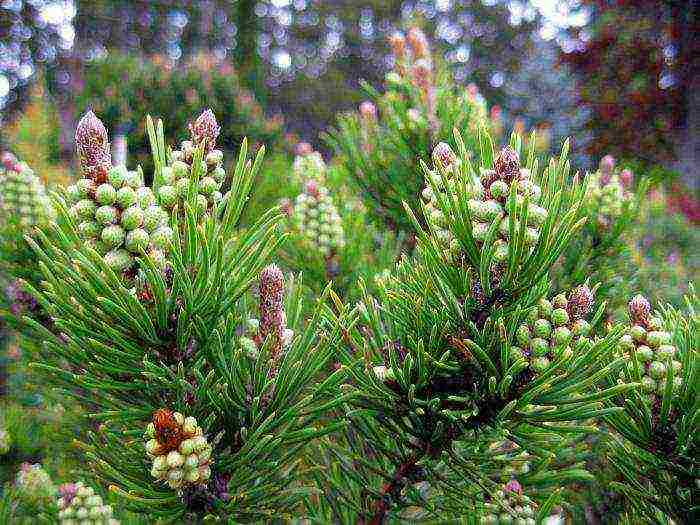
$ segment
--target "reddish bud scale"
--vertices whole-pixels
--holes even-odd
[[[567,305],[567,311],[570,317],[571,321],[575,321],[586,318],[591,311],[594,299],[593,294],[587,286],[583,285],[576,288],[570,292],[570,296]]]
[[[628,303],[628,308],[630,317],[634,323],[647,327],[649,326],[651,310],[651,306],[648,300],[643,295],[637,295]]]
[[[270,337],[272,340],[272,348],[274,355],[278,355],[282,348],[285,326],[286,323],[284,309],[284,294],[285,288],[283,272],[274,264],[263,269],[260,275],[260,335],[263,342]]]
[[[99,183],[105,182],[108,171],[112,165],[110,148],[107,131],[104,125],[98,117],[90,110],[81,118],[76,129],[75,139],[76,143],[76,149],[82,171],[84,176],[92,179]]]
[[[155,429],[155,438],[161,447],[161,453],[164,454],[170,451],[178,449],[179,445],[185,438],[181,427],[176,420],[172,412],[166,409],[158,409],[153,416],[153,422]]]
[[[218,124],[215,116],[211,109],[207,109],[194,122],[189,124],[189,130],[192,138],[192,142],[197,145],[204,144],[205,152],[210,152],[215,148],[217,139],[221,129]]]
[[[518,154],[514,149],[509,146],[506,146],[499,152],[494,161],[493,168],[497,177],[498,178],[510,184],[514,180],[520,179],[520,162]]]

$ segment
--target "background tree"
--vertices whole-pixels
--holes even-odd
[[[700,4],[697,0],[683,1],[637,1],[583,0],[579,8],[589,12],[590,22],[585,27],[571,29],[572,40],[562,54],[563,61],[572,67],[578,76],[580,102],[590,110],[588,126],[594,136],[588,148],[591,153],[598,156],[609,153],[621,158],[637,158],[649,164],[662,163],[675,166],[684,173],[687,182],[698,188],[697,154],[698,148],[698,120],[700,116],[700,100],[697,95],[700,83],[700,50],[697,35],[700,30]]]

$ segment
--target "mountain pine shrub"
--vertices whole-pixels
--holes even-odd
[[[406,211],[418,234],[416,257],[402,260],[376,296],[367,295],[357,307],[340,306],[331,318],[348,332],[337,354],[350,376],[342,391],[350,396],[343,415],[351,422],[343,437],[325,442],[316,457],[324,500],[310,511],[318,521],[376,524],[414,519],[463,521],[473,523],[539,523],[553,512],[567,484],[588,482],[593,478],[576,459],[581,454],[580,439],[596,431],[595,421],[610,423],[625,440],[639,441],[643,431],[630,425],[626,400],[641,396],[632,421],[656,421],[642,418],[647,396],[641,376],[632,374],[625,327],[604,323],[605,304],[596,299],[598,287],[584,281],[568,289],[550,291],[552,266],[585,224],[587,187],[585,181],[570,176],[566,144],[560,156],[541,169],[532,148],[523,158],[518,138],[496,153],[484,140],[480,164],[473,164],[457,133],[458,155],[440,144],[431,169],[424,168],[432,192],[422,209],[428,225],[423,228],[408,204]],[[664,378],[665,401],[655,401],[659,415],[669,417],[671,396],[696,401],[685,407],[689,416],[670,429],[664,442],[685,445],[697,426],[697,381],[686,375],[682,382],[667,379],[678,366],[663,328],[654,324],[652,338],[667,371],[663,376],[658,365],[648,364],[657,381]],[[528,459],[528,468],[520,470],[492,459],[503,440],[511,441]],[[697,490],[697,469],[691,461],[684,464],[682,494],[687,496]],[[529,216],[534,205],[544,208],[536,236],[528,240]],[[476,217],[479,202],[493,202],[494,213]],[[479,219],[489,221],[485,236],[477,235]],[[647,481],[647,490],[664,481],[658,478]],[[695,505],[686,499],[680,506],[686,512]],[[632,464],[639,465],[636,455],[626,454]],[[689,352],[679,352],[690,362],[695,362]],[[480,181],[483,199],[474,187]],[[529,191],[520,192],[524,180]],[[683,390],[687,379],[693,386]]]
[[[72,189],[56,197],[57,219],[31,243],[39,260],[44,281],[30,290],[54,321],[54,331],[26,316],[35,338],[43,341],[40,359],[33,367],[85,412],[84,423],[74,435],[85,458],[84,479],[102,483],[122,497],[125,509],[141,514],[146,521],[200,521],[206,516],[240,520],[264,520],[292,515],[311,490],[300,481],[306,467],[300,462],[305,445],[317,436],[333,432],[342,422],[321,422],[322,415],[344,401],[335,395],[342,373],[321,378],[341,330],[332,327],[321,335],[321,305],[312,310],[311,319],[302,319],[299,289],[295,282],[287,288],[280,270],[265,265],[283,239],[278,232],[281,214],[273,208],[245,230],[236,227],[265,151],[249,160],[245,140],[231,177],[229,196],[203,214],[198,212],[198,182],[203,181],[205,157],[216,121],[207,113],[208,125],[201,136],[194,121],[191,182],[185,199],[163,218],[158,214],[157,229],[169,224],[171,242],[163,244],[156,259],[147,242],[130,251],[124,234],[110,248],[127,251],[128,263],[116,265],[78,225],[88,218],[82,207],[96,215],[103,184],[129,196],[101,205],[115,207],[116,215],[108,227],[124,224],[129,208],[146,213],[162,204],[159,192],[144,186],[140,171],[110,165],[105,128],[94,114],[85,115],[76,137],[83,179],[76,186],[85,205],[69,205]],[[162,180],[162,171],[180,160],[166,148],[162,122],[146,122],[152,141],[155,184]],[[259,318],[259,329],[253,339],[243,336],[251,318]],[[258,303],[257,315],[251,311],[250,304]]]

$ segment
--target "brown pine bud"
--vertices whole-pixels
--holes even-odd
[[[510,184],[514,180],[518,179],[520,175],[520,166],[519,155],[514,149],[509,146],[506,146],[498,153],[494,161],[494,166],[493,166],[496,176],[500,179]]]
[[[567,304],[567,311],[571,321],[575,321],[586,318],[592,309],[594,299],[592,291],[585,284],[574,289],[570,292]]]
[[[92,111],[88,111],[80,120],[77,126],[75,136],[77,154],[79,159],[80,167],[84,177],[97,180],[106,177],[106,173],[112,167],[112,162],[107,130],[102,122]]]
[[[284,308],[284,300],[285,286],[283,273],[277,265],[272,264],[264,268],[260,274],[260,281],[259,285],[260,301],[259,307],[260,311],[260,324],[259,333],[262,340],[271,339],[273,356],[277,356],[281,352],[283,341],[286,322]]]
[[[221,129],[218,124],[212,109],[208,109],[201,113],[194,122],[189,124],[189,130],[194,144],[199,145],[204,144],[205,153],[211,151],[215,148],[217,139]]]
[[[636,324],[639,324],[643,326],[647,326],[650,320],[651,306],[648,300],[643,295],[637,295],[628,303],[628,309],[631,320]]]
[[[153,415],[153,422],[155,430],[155,438],[160,446],[160,450],[163,454],[178,448],[183,439],[182,428],[175,418],[174,414],[170,410],[162,408],[156,411]]]

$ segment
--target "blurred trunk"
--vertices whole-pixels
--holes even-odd
[[[674,19],[674,28],[678,38],[677,61],[682,65],[678,72],[678,81],[685,96],[684,106],[684,121],[678,132],[676,143],[676,161],[672,167],[681,173],[681,177],[691,190],[697,194],[700,190],[700,41],[697,36],[700,32],[700,0],[692,0],[688,2],[676,1],[672,2],[672,15]]]
[[[265,86],[264,77],[257,51],[257,41],[260,28],[259,18],[254,11],[258,0],[239,0],[233,9],[233,20],[235,20],[237,31],[237,42],[234,55],[234,64],[244,84],[255,93],[257,99],[265,105]]]

